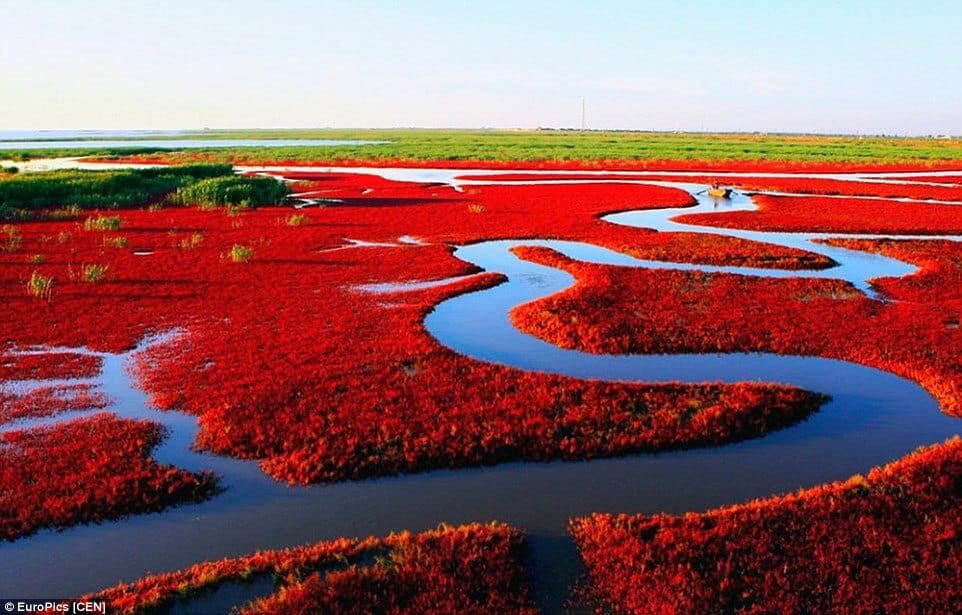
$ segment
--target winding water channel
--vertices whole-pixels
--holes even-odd
[[[76,595],[155,572],[178,569],[197,562],[344,536],[382,535],[404,529],[418,531],[446,523],[501,520],[528,533],[535,595],[547,612],[557,612],[581,566],[565,529],[569,518],[594,512],[680,512],[701,510],[841,479],[899,458],[919,446],[942,441],[960,431],[960,422],[941,413],[935,400],[917,384],[883,371],[833,359],[765,354],[683,355],[669,356],[597,355],[562,349],[516,330],[507,315],[517,305],[559,292],[574,283],[566,272],[517,259],[509,250],[516,245],[548,246],[578,260],[624,266],[692,269],[774,277],[808,276],[846,279],[871,296],[870,278],[911,275],[915,267],[893,259],[819,244],[822,234],[756,232],[678,224],[670,219],[677,214],[753,208],[751,200],[740,195],[720,210],[712,199],[699,195],[703,185],[647,181],[641,173],[637,181],[679,187],[697,196],[698,206],[684,209],[643,210],[606,216],[609,222],[657,229],[733,236],[816,252],[834,259],[840,266],[816,272],[707,266],[640,260],[586,243],[535,240],[489,241],[456,248],[456,257],[508,277],[506,284],[442,301],[425,320],[425,327],[440,343],[463,355],[520,369],[610,380],[657,382],[772,382],[789,384],[830,395],[832,400],[805,422],[759,439],[713,448],[585,462],[518,463],[292,489],[265,476],[255,463],[197,453],[189,449],[198,429],[195,416],[152,410],[123,367],[140,349],[123,355],[101,354],[105,366],[96,381],[113,400],[110,411],[125,417],[150,419],[166,425],[171,435],[155,452],[155,459],[191,470],[212,470],[221,476],[225,491],[208,502],[104,524],[51,532],[0,545],[0,596],[49,598]],[[497,182],[470,178],[469,170],[331,169],[375,174],[406,181],[441,181],[455,186]],[[4,430],[73,419],[75,414],[10,424]],[[259,167],[251,170],[279,173],[279,168]],[[380,291],[403,292],[402,285]],[[25,389],[38,383],[19,383]]]

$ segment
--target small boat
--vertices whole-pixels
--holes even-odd
[[[707,195],[717,198],[730,198],[732,192],[731,188],[716,187],[712,187],[707,190]]]

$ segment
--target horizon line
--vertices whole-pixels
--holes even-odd
[[[393,126],[370,127],[356,126],[343,127],[325,126],[307,127],[303,126],[213,127],[202,127],[152,128],[139,127],[127,128],[0,128],[0,141],[11,141],[16,139],[2,137],[3,133],[84,132],[111,133],[137,132],[146,133],[167,133],[174,132],[186,135],[221,132],[288,131],[439,131],[486,132],[555,132],[578,133],[624,133],[657,134],[805,136],[840,137],[916,138],[929,139],[961,139],[962,133],[924,133],[846,132],[742,130],[716,130],[600,128],[554,127],[549,126],[529,127],[453,127]]]

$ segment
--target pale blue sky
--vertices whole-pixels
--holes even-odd
[[[267,127],[579,127],[582,97],[587,100],[588,127],[663,130],[773,131],[908,134],[962,134],[962,3],[957,0],[885,1],[560,1],[293,1],[0,0],[0,129]]]

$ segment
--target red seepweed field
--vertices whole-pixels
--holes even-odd
[[[950,177],[934,178],[910,167],[875,168],[870,178],[779,177],[785,171],[836,173],[865,170],[841,166],[649,164],[649,176],[613,164],[612,175],[528,172],[537,165],[504,165],[513,175],[469,173],[480,164],[446,165],[454,182],[386,179],[368,171],[297,169],[269,172],[288,179],[295,195],[321,201],[302,209],[280,206],[234,211],[173,207],[102,212],[120,218],[119,229],[89,230],[90,211],[65,219],[17,223],[17,247],[0,252],[0,285],[8,315],[1,321],[0,498],[5,540],[28,547],[35,531],[103,521],[102,532],[155,512],[243,489],[225,478],[150,456],[165,434],[161,424],[111,417],[109,393],[97,388],[101,355],[128,352],[150,335],[167,334],[137,355],[132,377],[160,409],[197,418],[196,446],[206,453],[256,461],[261,471],[280,483],[317,492],[337,483],[382,484],[386,477],[556,460],[574,462],[682,449],[751,447],[804,428],[827,402],[824,391],[783,381],[642,381],[590,378],[514,367],[507,361],[483,360],[441,344],[423,321],[446,299],[508,287],[505,274],[460,260],[454,247],[506,239],[581,242],[647,261],[701,266],[692,270],[585,262],[547,247],[518,245],[511,252],[519,260],[570,274],[574,285],[513,308],[509,319],[522,332],[586,356],[761,353],[835,359],[888,372],[920,384],[951,417],[962,413],[960,244],[950,238],[961,230],[962,190]],[[624,612],[936,610],[958,603],[962,551],[957,515],[962,496],[958,443],[921,442],[929,448],[847,482],[757,501],[688,515],[574,515],[570,529],[586,567],[583,595],[600,608]],[[121,612],[154,612],[228,582],[274,574],[278,591],[245,607],[251,612],[534,612],[541,598],[531,593],[523,526],[469,525],[420,533],[322,543],[194,566],[115,587],[89,586]],[[872,297],[848,280],[833,278],[833,247],[880,255],[918,268],[910,275],[872,280]],[[682,188],[635,182],[660,181],[706,184],[715,179],[751,194],[758,209],[706,211]],[[675,209],[690,231],[658,232],[603,220],[608,213]],[[713,234],[710,229],[838,234],[803,248],[753,236]],[[30,293],[35,276],[51,281],[47,293]],[[881,182],[873,173],[902,178],[912,183]],[[864,232],[911,238],[843,237]],[[103,269],[94,281],[85,273],[92,264]],[[375,284],[402,284],[373,293]]]

